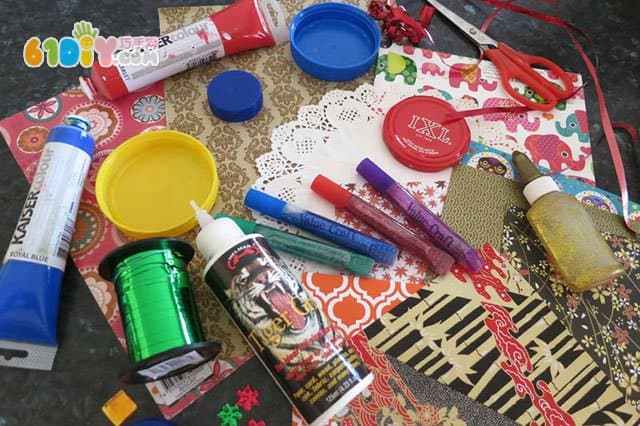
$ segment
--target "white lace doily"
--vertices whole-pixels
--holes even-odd
[[[408,168],[394,159],[388,150],[382,138],[382,128],[385,112],[402,98],[416,94],[409,91],[402,93],[377,93],[372,85],[365,84],[352,91],[335,90],[326,94],[318,105],[305,106],[300,109],[296,120],[279,126],[274,131],[271,138],[272,150],[257,159],[257,167],[260,176],[253,187],[298,206],[374,236],[380,236],[345,212],[339,210],[309,189],[311,181],[320,173],[341,184],[356,194],[395,217],[401,222],[407,224],[405,217],[361,178],[356,171],[356,166],[363,158],[368,157],[412,192],[437,214],[441,212],[451,172],[451,168],[437,173],[423,173]],[[388,267],[376,264],[373,277],[409,282],[423,282],[426,270],[421,262],[403,251],[395,265]],[[293,273],[299,276],[302,271],[336,273],[341,271],[325,265],[292,256],[282,255]],[[265,216],[254,213],[257,222],[317,239],[289,226],[276,222]],[[472,106],[468,100],[449,101],[461,110]],[[441,97],[438,91],[424,95]]]

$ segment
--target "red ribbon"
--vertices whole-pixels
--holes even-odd
[[[624,167],[622,159],[609,115],[604,96],[597,74],[597,68],[598,60],[596,55],[596,67],[591,61],[574,35],[575,32],[590,41],[589,37],[580,29],[574,25],[570,24],[559,18],[532,10],[513,4],[514,0],[480,0],[484,2],[499,7],[489,17],[480,29],[484,32],[488,26],[499,12],[505,9],[526,15],[534,18],[563,28],[576,48],[587,68],[593,80],[597,96],[604,133],[612,158],[620,192],[625,225],[636,234],[640,234],[640,223],[634,224],[638,229],[634,229],[634,225],[629,216],[629,202],[628,189]],[[493,109],[477,109],[450,114],[446,121],[450,122],[464,117],[493,112],[517,112],[528,109],[524,107],[512,107],[507,109],[501,108],[497,111]],[[635,146],[638,142],[638,137],[635,128],[626,123],[615,123],[615,126],[629,133]],[[545,3],[555,3],[555,0],[536,0]]]
[[[511,106],[509,107],[492,107],[482,108],[467,110],[458,111],[451,113],[447,114],[443,124],[448,124],[459,119],[467,117],[486,114],[499,113],[512,113],[516,114],[529,111],[531,110],[526,106]]]
[[[420,13],[420,22],[414,19],[401,7],[395,6],[394,1],[370,1],[368,9],[369,14],[376,20],[382,22],[382,32],[390,37],[395,43],[400,43],[407,39],[413,44],[417,44],[424,38],[428,36],[427,28],[433,15],[433,11],[425,10],[430,9],[425,6]]]
[[[574,33],[581,35],[588,39],[588,36],[581,30],[575,26],[566,22],[559,18],[538,12],[511,3],[511,1],[503,2],[499,0],[480,0],[499,7],[499,10],[505,9],[530,16],[534,18],[560,27],[564,29],[579,53],[589,72],[593,80],[595,89],[597,96],[604,134],[612,158],[620,192],[623,212],[623,218],[626,226],[636,234],[640,234],[640,229],[636,230],[629,216],[629,201],[627,181],[624,166],[606,104],[604,94],[597,75],[597,69],[584,51],[581,44],[576,38]],[[634,143],[637,143],[637,135],[633,127],[625,123],[617,123],[619,127],[629,132]],[[549,0],[537,0],[549,3]],[[635,226],[638,227],[637,222]]]

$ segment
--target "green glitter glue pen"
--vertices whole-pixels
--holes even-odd
[[[371,275],[372,269],[375,262],[372,258],[321,242],[276,229],[268,226],[262,225],[233,216],[219,213],[214,217],[217,219],[223,217],[233,220],[242,230],[246,234],[258,233],[264,236],[268,243],[273,249],[302,257],[345,270],[352,274],[367,277]]]

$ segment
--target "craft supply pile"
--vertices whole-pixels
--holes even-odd
[[[73,258],[113,330],[126,348],[131,366],[118,377],[125,383],[144,383],[168,421],[257,355],[292,406],[292,425],[465,424],[465,410],[482,410],[518,424],[639,424],[640,414],[638,310],[640,245],[629,226],[637,204],[595,187],[582,77],[545,58],[527,55],[493,39],[436,1],[429,0],[416,19],[391,1],[338,3],[288,2],[239,0],[160,37],[158,65],[94,65],[77,87],[47,101],[51,110],[31,121],[32,109],[0,122],[10,148],[31,184],[0,272],[0,366],[63,371],[71,366],[56,365],[58,302],[67,256]],[[448,37],[427,32],[432,15],[445,17],[481,49],[485,60],[414,47],[422,40]],[[259,394],[248,386],[217,412],[221,425],[270,424],[250,416]],[[128,423],[137,406],[122,390],[105,404],[102,411],[116,425]],[[397,364],[429,379],[422,390],[406,384]],[[423,397],[439,393],[465,401],[460,408]],[[181,8],[176,12],[193,19],[192,10]]]

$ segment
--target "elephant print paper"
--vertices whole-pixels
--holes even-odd
[[[497,70],[491,62],[408,46],[393,46],[380,49],[374,87],[381,93],[400,93],[404,96],[421,95],[435,96],[445,100],[465,99],[476,105],[470,109],[493,108],[490,112],[466,118],[470,128],[472,140],[508,152],[519,150],[528,154],[535,163],[556,173],[583,178],[593,181],[594,176],[586,108],[582,88],[571,98],[558,104],[553,110],[546,112],[530,110],[518,113],[495,112],[495,108],[521,106],[504,89]],[[539,102],[545,102],[540,96],[528,87],[517,81],[512,81],[513,86],[526,97]],[[571,74],[576,87],[582,86],[582,77],[578,74]],[[547,70],[538,70],[550,80],[559,83]]]

